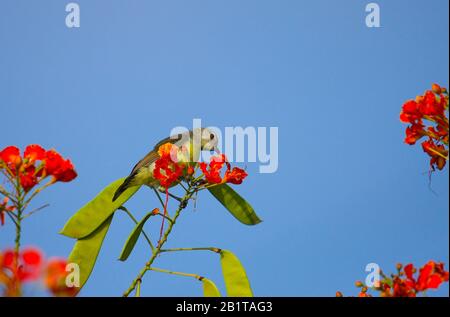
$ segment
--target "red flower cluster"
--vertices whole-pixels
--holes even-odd
[[[160,157],[155,163],[154,173],[154,177],[159,181],[161,186],[166,188],[166,189],[179,180],[179,178],[183,175],[183,171],[186,165],[177,161],[177,154],[180,150],[177,146],[170,143],[166,143],[158,148],[158,153]]]
[[[179,182],[183,176],[189,176],[185,178],[192,178],[195,172],[195,168],[191,163],[183,162],[178,157],[187,157],[187,152],[185,148],[180,148],[172,143],[167,143],[160,146],[158,150],[159,157],[155,162],[155,167],[153,173],[154,178],[158,180],[161,186],[166,189],[166,198],[164,206],[164,215],[165,217],[167,213],[168,196],[169,198],[168,188]],[[200,168],[203,172],[204,180],[206,180],[206,184],[217,184],[226,183],[241,184],[244,178],[247,177],[247,173],[242,169],[235,167],[232,170],[230,165],[227,161],[225,155],[221,155],[216,157],[212,157],[209,166],[205,163],[199,163]],[[224,164],[227,164],[227,169],[223,178],[220,174]],[[164,227],[164,217],[163,218],[160,231],[160,241],[161,239]]]
[[[414,276],[417,271],[413,264],[409,264],[404,267],[400,264],[397,265],[397,274],[388,277],[381,273],[384,278],[372,289],[380,292],[380,297],[416,297],[417,295],[430,289],[438,289],[443,282],[448,282],[449,278],[449,272],[444,270],[444,263],[437,263],[433,261],[430,261],[420,269],[417,278]],[[373,297],[368,292],[369,288],[359,281],[354,284],[361,289],[358,297]],[[343,297],[342,293],[338,292],[336,294],[337,297]]]
[[[53,258],[45,261],[41,251],[32,247],[24,248],[18,255],[14,250],[8,249],[0,253],[0,286],[4,285],[5,291],[5,295],[10,296],[17,296],[20,289],[19,285],[26,283],[42,280],[49,291],[56,296],[74,296],[77,291],[75,288],[66,286],[65,280],[67,275],[66,268],[67,263],[65,259],[57,258]]]
[[[212,157],[208,166],[205,162],[200,162],[199,165],[208,183],[213,184],[229,183],[236,184],[241,184],[248,175],[245,170],[235,167],[232,170],[230,164],[227,160],[225,154],[220,154],[222,155]],[[224,164],[226,164],[227,168],[223,178],[220,174]]]
[[[428,140],[422,142],[422,149],[431,157],[430,164],[433,171],[436,167],[441,171],[444,167],[448,158],[449,122],[446,113],[448,111],[449,99],[447,90],[434,83],[432,89],[425,92],[424,96],[419,96],[414,100],[409,100],[403,105],[400,117],[402,122],[411,124],[406,129],[406,134],[405,143],[413,145],[420,139],[428,136]],[[432,124],[425,127],[424,120],[426,120]]]
[[[77,174],[71,161],[64,158],[54,150],[44,150],[40,145],[30,145],[26,147],[22,158],[19,148],[12,146],[7,147],[0,152],[0,170],[4,170],[6,175],[13,179],[18,177],[21,186],[26,193],[48,176],[52,176],[52,182],[69,182],[76,178]]]
[[[5,196],[2,203],[0,203],[0,224],[3,225],[4,225],[5,219],[5,214],[8,212],[12,212],[16,209],[15,208],[14,206],[8,206],[9,198]]]
[[[184,150],[170,143],[166,143],[159,148],[158,153],[160,157],[155,163],[154,176],[160,183],[162,187],[167,188],[178,182],[183,175],[193,175],[195,171],[192,165],[178,161],[178,154]],[[225,154],[211,157],[210,163],[200,162],[199,166],[203,174],[205,179],[208,184],[220,184],[224,183],[241,184],[248,175],[243,169],[236,167],[231,168],[230,164],[227,160]],[[221,172],[225,164],[227,168],[222,178]]]
[[[41,269],[43,262],[43,256],[39,250],[31,247],[24,249],[17,255],[14,250],[8,249],[3,253],[2,257],[2,261],[0,263],[0,269],[3,271],[7,271],[11,272],[13,278],[20,282],[26,282],[33,281],[39,278]]]

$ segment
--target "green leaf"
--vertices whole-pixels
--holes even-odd
[[[206,278],[202,278],[201,280],[203,285],[204,297],[221,297],[221,296],[220,292],[215,284],[210,280]]]
[[[144,225],[149,218],[154,214],[150,212],[145,216],[142,219],[134,228],[123,247],[119,259],[121,261],[126,261],[133,249],[143,229]]]
[[[227,250],[221,250],[220,254],[221,260],[222,271],[224,278],[228,297],[254,297],[245,270],[242,265],[238,258],[231,252]]]
[[[96,261],[103,242],[112,220],[113,216],[112,214],[103,224],[88,236],[84,238],[77,240],[73,249],[71,253],[68,258],[68,263],[74,263],[79,266],[80,280],[80,287],[78,291],[84,286],[88,279],[92,271]]]
[[[219,185],[208,188],[209,192],[238,220],[242,223],[248,225],[255,225],[261,222],[260,218],[256,214],[252,206],[235,191],[231,187],[226,184]]]
[[[95,230],[122,205],[131,197],[136,193],[140,186],[136,186],[129,188],[114,202],[112,202],[113,195],[121,184],[123,183],[124,179],[119,179],[109,185],[100,193],[72,216],[67,222],[64,227],[59,233],[72,238],[78,239],[86,237]]]

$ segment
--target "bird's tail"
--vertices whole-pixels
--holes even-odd
[[[131,184],[135,176],[135,174],[132,174],[126,178],[122,184],[116,191],[114,195],[112,200],[113,202],[119,198],[121,194],[129,188],[129,187],[133,185]]]

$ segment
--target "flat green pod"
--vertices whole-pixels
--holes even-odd
[[[113,216],[112,214],[104,223],[88,236],[77,240],[68,258],[68,263],[78,264],[79,270],[79,279],[80,283],[78,293],[87,281],[94,267],[99,253],[105,237],[107,233],[111,223]]]
[[[244,268],[238,258],[231,252],[227,250],[221,250],[220,254],[222,270],[228,297],[253,297],[253,292],[252,292],[248,278]]]
[[[239,194],[226,184],[222,184],[214,186],[208,188],[209,192],[231,213],[234,217],[242,223],[248,225],[255,225],[261,222],[260,218],[256,214],[252,206],[243,198]]]
[[[214,282],[206,278],[203,278],[201,279],[203,286],[204,297],[221,297],[221,296],[220,292]]]
[[[121,206],[139,190],[140,186],[135,186],[127,189],[117,200],[113,202],[112,199],[116,191],[125,179],[123,178],[110,184],[106,187],[93,199],[75,213],[66,223],[60,233],[68,237],[78,239],[86,237],[96,230],[102,224]]]

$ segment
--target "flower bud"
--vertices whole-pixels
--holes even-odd
[[[400,263],[399,262],[396,266],[397,270],[400,271],[403,267],[404,266]]]
[[[159,208],[156,208],[152,210],[152,214],[154,215],[158,215],[160,211],[159,212]]]
[[[446,163],[446,159],[442,157],[438,157],[437,160],[436,164],[438,169],[441,170],[445,167]]]
[[[360,281],[356,281],[355,284],[356,287],[362,287],[365,285]]]
[[[343,297],[343,294],[339,291],[336,292],[336,297]]]
[[[432,91],[436,94],[440,95],[442,92],[442,91],[441,87],[437,84],[433,83],[435,84],[432,84]]]

